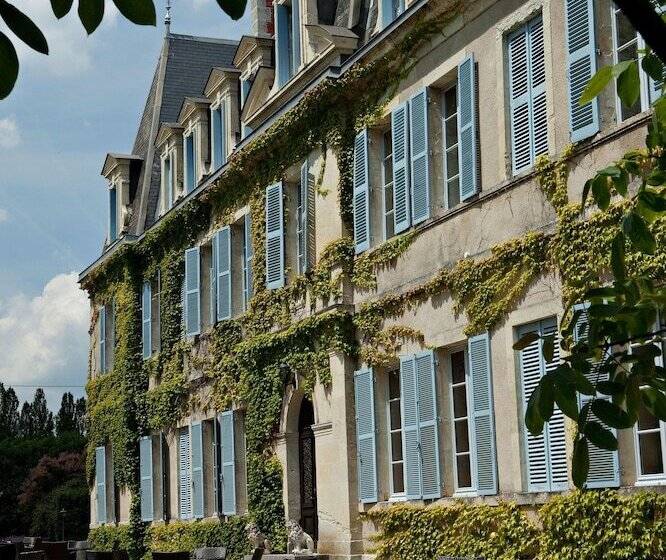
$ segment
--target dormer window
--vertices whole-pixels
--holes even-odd
[[[222,99],[218,105],[211,109],[211,135],[212,157],[212,172],[226,164],[227,154],[226,137],[227,139],[226,99]]]
[[[276,5],[275,15],[276,21],[276,67],[278,82],[278,86],[283,86],[295,73],[301,65],[301,52],[300,11],[299,0],[291,0],[291,2]]]
[[[118,218],[117,195],[117,191],[115,185],[112,185],[109,190],[109,229],[108,233],[109,239],[109,243],[113,243],[118,237]]]
[[[161,190],[162,210],[163,214],[173,207],[177,195],[176,190],[175,150],[171,150],[164,154],[161,159]]]
[[[197,162],[196,131],[194,130],[184,137],[184,166],[185,188],[187,194],[195,189],[197,181]]]

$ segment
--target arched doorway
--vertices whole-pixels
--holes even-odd
[[[316,541],[318,537],[318,522],[317,515],[315,451],[314,433],[312,427],[314,423],[314,411],[312,402],[306,398],[302,399],[299,415],[298,432],[300,484],[300,510],[301,514],[300,525]]]

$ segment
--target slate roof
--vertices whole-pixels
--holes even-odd
[[[133,202],[133,212],[130,233],[139,234],[154,222],[159,197],[160,179],[160,158],[154,156],[154,143],[161,123],[177,121],[184,97],[201,97],[212,67],[233,67],[233,59],[238,43],[230,40],[174,34],[168,34],[165,39],[137,132],[132,153],[143,158],[144,163],[140,174],[137,192]],[[150,167],[150,178],[146,177],[147,167]]]

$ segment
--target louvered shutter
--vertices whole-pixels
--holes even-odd
[[[191,460],[192,492],[192,513],[194,518],[201,518],[204,516],[203,459],[203,432],[201,422],[191,424]]]
[[[169,491],[170,485],[167,468],[170,463],[169,452],[168,446],[166,440],[165,434],[163,432],[159,434],[160,452],[160,470],[161,482],[160,489],[161,495],[162,519],[166,521],[169,508]]]
[[[424,499],[433,499],[441,497],[440,466],[439,462],[438,419],[434,359],[432,350],[415,355],[415,370],[418,387],[418,398],[417,403],[419,426],[419,446],[421,462],[422,493]]]
[[[140,487],[141,509],[141,521],[154,521],[153,492],[153,472],[152,449],[152,439],[149,435],[141,438],[139,444],[140,458]]]
[[[377,468],[375,423],[374,388],[374,377],[372,369],[366,368],[355,372],[354,379],[357,440],[359,497],[360,503],[374,503],[378,501],[377,490]]]
[[[546,98],[546,75],[543,24],[541,16],[528,24],[529,32],[530,64],[530,75],[533,143],[532,152],[532,164],[537,156],[548,153],[548,122]]]
[[[199,334],[200,328],[200,247],[195,247],[185,251],[185,323],[187,336],[193,336]]]
[[[477,192],[477,145],[476,122],[476,73],[474,56],[470,55],[461,62],[458,67],[458,81],[457,85],[458,99],[458,142],[460,179],[459,184],[461,201],[467,200]]]
[[[417,406],[418,392],[418,387],[415,372],[415,361],[413,356],[400,357],[401,405],[403,437],[403,445],[405,476],[405,487],[407,499],[418,499],[422,498],[421,471],[421,463],[419,451],[419,419]]]
[[[368,158],[368,140],[367,129],[365,129],[356,136],[354,144],[354,159],[353,168],[354,172],[353,181],[354,183],[353,194],[354,199],[353,206],[355,251],[357,255],[369,248],[370,232],[369,197]]]
[[[253,294],[253,273],[252,268],[253,250],[251,228],[251,215],[249,212],[245,214],[244,223],[244,248],[245,270],[245,278],[244,278],[246,294],[245,295],[245,299],[246,307]]]
[[[101,446],[96,448],[95,453],[96,491],[97,524],[102,524],[107,523],[107,515],[106,482],[106,451],[105,447]]]
[[[279,288],[284,285],[284,228],[283,205],[283,186],[281,182],[269,186],[266,190],[266,274],[267,288],[272,289]]]
[[[309,163],[307,158],[301,166],[300,173],[300,183],[301,213],[300,217],[301,225],[300,231],[301,235],[301,239],[299,239],[299,251],[302,256],[302,262],[299,263],[299,273],[304,273],[312,269],[314,258],[314,189],[310,182]]]
[[[215,236],[216,240],[215,246],[216,252],[215,258],[216,272],[216,286],[217,318],[218,322],[219,321],[231,318],[232,291],[231,280],[231,231],[229,226],[225,226],[218,231]]]
[[[209,305],[209,322],[214,325],[217,320],[217,309],[218,305],[217,288],[217,266],[216,262],[217,258],[217,238],[214,234],[212,242],[211,266],[209,269],[209,296],[210,300]]]
[[[491,358],[488,333],[472,337],[468,341],[468,352],[470,368],[472,415],[473,421],[475,462],[476,466],[476,482],[478,493],[482,495],[492,495],[497,493],[496,445],[495,441],[491,363]]]
[[[99,354],[99,372],[106,372],[106,307],[105,305],[99,308],[98,336]]]
[[[509,36],[508,43],[509,65],[509,85],[511,132],[512,166],[513,174],[517,173],[531,165],[531,133],[529,75],[529,54],[527,28],[522,28]]]
[[[221,413],[217,418],[220,424],[221,454],[220,485],[222,508],[223,515],[236,515],[236,489],[235,456],[234,414],[232,409]]]
[[[429,157],[428,118],[428,101],[427,90],[425,89],[411,97],[409,105],[410,154],[411,186],[411,197],[412,219],[413,224],[417,224],[429,218],[430,212]]]
[[[410,201],[410,177],[408,161],[409,157],[408,126],[408,103],[403,103],[392,112],[391,119],[393,150],[392,156],[393,160],[394,231],[399,233],[409,228],[411,224]]]
[[[582,106],[579,103],[581,95],[590,79],[596,72],[596,49],[594,25],[594,13],[593,0],[565,0],[568,93],[571,142],[576,142],[596,134],[599,130],[598,104],[596,99]]]
[[[150,358],[152,351],[152,342],[151,338],[152,328],[152,291],[150,282],[144,282],[142,296],[142,338],[143,358],[145,359]]]
[[[549,491],[549,472],[547,458],[547,444],[546,440],[547,428],[539,435],[532,435],[528,430],[524,429],[525,439],[526,471],[528,486],[528,491],[533,492]],[[539,383],[542,375],[542,362],[540,341],[536,340],[520,351],[521,387],[523,407],[523,415],[526,409],[530,396]],[[539,324],[524,325],[519,330],[519,338],[530,332],[539,332]]]
[[[180,431],[178,443],[179,445],[178,451],[179,461],[178,465],[179,471],[179,517],[182,519],[189,519],[192,515],[191,499],[192,495],[191,480],[190,434],[189,429],[184,429]]]
[[[616,487],[620,486],[618,452],[599,448],[590,443],[589,448],[589,469],[587,483],[587,488],[597,488]],[[579,317],[574,328],[573,337],[575,342],[585,339],[588,331],[587,324],[588,319],[585,310],[589,307],[585,304],[574,305],[574,311],[580,310],[584,312]],[[598,375],[596,367],[601,364],[593,361],[592,368],[588,374],[589,382],[596,383]],[[608,429],[616,436],[618,432],[601,422],[590,410],[589,420],[598,422]],[[595,397],[579,394],[579,404],[581,408]],[[598,379],[598,381],[607,381],[609,375],[605,374]],[[597,398],[609,399],[611,398],[597,393]]]

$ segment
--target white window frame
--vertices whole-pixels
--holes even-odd
[[[641,56],[640,51],[646,48],[647,45],[641,35],[635,30],[635,38],[620,47],[617,43],[617,15],[621,10],[615,6],[613,1],[610,5],[611,12],[612,44],[613,63],[616,64],[619,62],[618,52],[632,43],[636,42],[639,66],[640,98],[640,110],[637,115],[650,110],[650,83],[648,75],[643,70],[640,66]],[[614,86],[613,93],[615,101],[616,121],[619,124],[624,122],[636,116],[636,115],[622,119],[622,104],[616,89],[617,80],[613,81]]]
[[[395,232],[389,235],[388,227],[394,228],[394,217],[395,209],[393,205],[393,176],[392,172],[387,178],[387,162],[390,162],[392,171],[393,146],[392,132],[390,127],[386,130],[382,130],[382,160],[381,165],[382,187],[382,205],[383,227],[383,237],[385,241],[396,236]],[[391,210],[387,210],[387,204],[390,200]],[[387,143],[387,134],[390,135],[391,140]],[[386,192],[391,189],[390,196]]]
[[[199,129],[198,124],[190,124],[183,134],[183,166],[184,170],[183,175],[183,189],[185,196],[196,190],[199,180],[198,181],[199,161],[199,149],[198,145],[199,133]],[[189,169],[187,163],[187,139],[191,137],[192,138],[193,148],[193,180],[194,184],[188,189],[188,181]]]
[[[406,501],[405,460],[402,415],[402,405],[399,406],[400,418],[399,429],[391,429],[391,402],[401,402],[401,385],[400,372],[399,368],[387,372],[386,401],[387,428],[388,450],[389,475],[390,501]],[[403,492],[394,492],[393,471],[393,466],[401,463],[403,466]],[[392,435],[395,433],[400,433],[400,439],[402,450],[402,461],[393,461],[393,452]],[[387,378],[391,375],[396,375],[398,384],[399,392],[398,396],[391,398],[390,391],[390,380]]]
[[[210,132],[211,144],[210,148],[211,160],[211,172],[219,170],[227,164],[229,152],[228,146],[229,142],[229,136],[227,133],[227,115],[229,111],[229,105],[227,102],[227,95],[219,95],[216,102],[210,106]],[[214,130],[212,117],[214,112],[219,110],[223,110],[221,117],[221,130],[219,132],[222,136],[222,162],[215,162],[215,152],[218,139],[213,135]]]
[[[165,151],[161,157],[161,214],[167,213],[175,204],[177,197],[176,187],[177,169],[177,164],[176,149],[172,147]],[[167,161],[169,162],[171,178],[170,176],[171,183],[167,184],[165,171]],[[169,191],[172,196],[169,197]]]
[[[469,389],[470,387],[470,365],[467,347],[452,348],[448,355],[449,371],[451,418],[454,482],[454,496],[474,496],[478,495],[478,490],[476,478],[476,463],[474,433],[473,425],[475,419],[470,415],[473,405]],[[470,467],[470,473],[471,487],[461,487],[458,480],[457,461],[458,456],[469,455]],[[456,422],[467,420],[468,442],[469,452],[459,452],[456,448]],[[456,418],[454,410],[454,388],[464,386],[465,390],[467,416]],[[453,355],[459,352],[463,352],[464,356],[465,378],[463,382],[454,383],[453,378],[453,366],[452,361]]]
[[[459,103],[457,82],[453,82],[443,89],[441,96],[441,110],[442,132],[443,155],[444,183],[444,196],[445,208],[450,209],[456,206],[451,206],[449,198],[449,183],[457,178],[458,184],[458,190],[460,190],[460,159],[458,156],[458,172],[449,177],[448,160],[447,156],[449,152],[454,151],[458,154],[458,142],[459,132],[458,111]],[[447,117],[445,113],[446,103],[446,94],[455,88],[456,111]],[[456,120],[456,131],[455,142],[449,146],[447,140],[446,126],[451,120]]]

